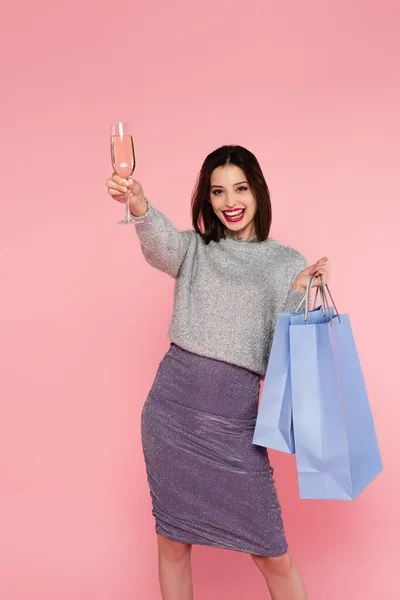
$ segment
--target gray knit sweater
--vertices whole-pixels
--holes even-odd
[[[143,254],[149,264],[175,278],[174,307],[168,333],[171,341],[187,351],[247,368],[264,378],[278,312],[294,311],[306,294],[291,287],[298,273],[308,265],[304,256],[297,251],[281,244],[273,238],[258,242],[230,237],[206,245],[199,234],[193,230],[178,231],[167,217],[154,208],[147,198],[148,212],[140,217],[134,217],[136,231],[139,238]]]

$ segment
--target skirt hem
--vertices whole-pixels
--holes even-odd
[[[225,545],[222,543],[205,542],[195,541],[191,541],[183,536],[179,536],[167,534],[163,531],[156,525],[155,531],[160,534],[164,537],[172,541],[190,544],[199,546],[212,547],[239,552],[272,558],[278,558],[284,555],[288,552],[288,547],[285,548],[285,550],[277,554],[267,553],[268,554],[263,554],[250,549],[238,548],[240,547],[235,548],[230,546]]]

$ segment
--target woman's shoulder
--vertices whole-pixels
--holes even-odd
[[[290,246],[284,244],[274,238],[269,238],[270,243],[269,247],[282,264],[290,267],[292,266],[296,268],[304,269],[307,264],[305,257],[300,251]]]
[[[202,243],[203,241],[202,236],[197,232],[193,229],[185,229],[180,231],[181,235],[183,235],[187,239],[189,243],[197,244],[198,243]]]

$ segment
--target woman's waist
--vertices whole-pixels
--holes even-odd
[[[269,346],[269,337],[260,330],[252,332],[248,331],[235,333],[231,331],[227,332],[223,329],[216,329],[206,325],[202,328],[195,324],[188,323],[184,324],[171,322],[168,332],[171,342],[179,348],[203,358],[207,358],[227,364],[229,368],[238,367],[264,378],[266,367],[266,358]]]
[[[251,420],[256,418],[260,388],[260,377],[255,373],[244,368],[222,361],[196,354],[186,350],[171,342],[170,348],[161,361],[157,371],[150,395],[156,399],[177,404],[212,415],[226,417],[241,420]]]

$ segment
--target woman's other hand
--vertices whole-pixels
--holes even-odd
[[[306,290],[309,280],[312,275],[316,276],[313,281],[312,287],[322,286],[328,283],[329,279],[330,269],[330,265],[329,261],[327,257],[323,257],[318,261],[316,263],[309,266],[298,274],[294,283],[293,288],[297,290],[304,291]]]

